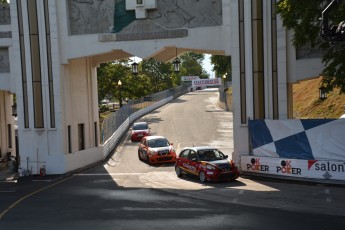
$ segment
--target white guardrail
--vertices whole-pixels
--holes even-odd
[[[174,99],[174,98],[175,97],[171,96],[167,98],[157,102],[130,115],[125,121],[113,134],[109,139],[104,142],[103,147],[103,158],[105,159],[110,153],[113,149],[118,143],[120,139],[127,131],[132,122],[143,116],[148,113],[168,103]]]

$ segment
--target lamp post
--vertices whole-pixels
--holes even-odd
[[[223,76],[223,83],[225,89],[226,86],[226,80],[227,74],[226,72]]]
[[[121,80],[118,81],[119,93],[119,103],[120,109],[122,107],[122,103],[121,88],[122,84]]]
[[[12,108],[12,116],[17,117],[17,104],[15,103],[11,106]]]
[[[132,74],[137,75],[138,73],[138,63],[136,63],[135,60],[132,64]]]
[[[174,72],[176,73],[180,72],[180,63],[181,63],[179,59],[178,60],[177,56],[173,62],[174,68]]]
[[[327,95],[326,88],[324,86],[320,86],[322,87],[319,87],[319,98],[320,100],[324,100],[327,99]]]

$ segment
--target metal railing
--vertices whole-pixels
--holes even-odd
[[[173,97],[174,99],[188,92],[189,84],[185,84],[174,88],[170,89],[153,94],[146,96],[136,100],[128,101],[128,103],[123,105],[121,108],[104,119],[101,126],[101,143],[103,143],[109,139],[132,114],[138,111],[148,107],[152,105],[169,97]]]

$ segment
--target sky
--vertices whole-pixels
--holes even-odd
[[[211,65],[210,61],[211,55],[207,54],[205,54],[205,57],[202,65],[206,72],[209,73],[210,77],[211,78],[215,78],[215,73],[212,71],[213,65]]]

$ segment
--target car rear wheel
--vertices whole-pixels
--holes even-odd
[[[182,177],[182,173],[181,169],[177,166],[176,165],[175,170],[177,177],[181,178]]]
[[[199,178],[201,182],[205,183],[207,181],[205,173],[202,171],[199,173]]]
[[[139,160],[142,160],[140,154],[139,150],[138,152],[138,156]]]

